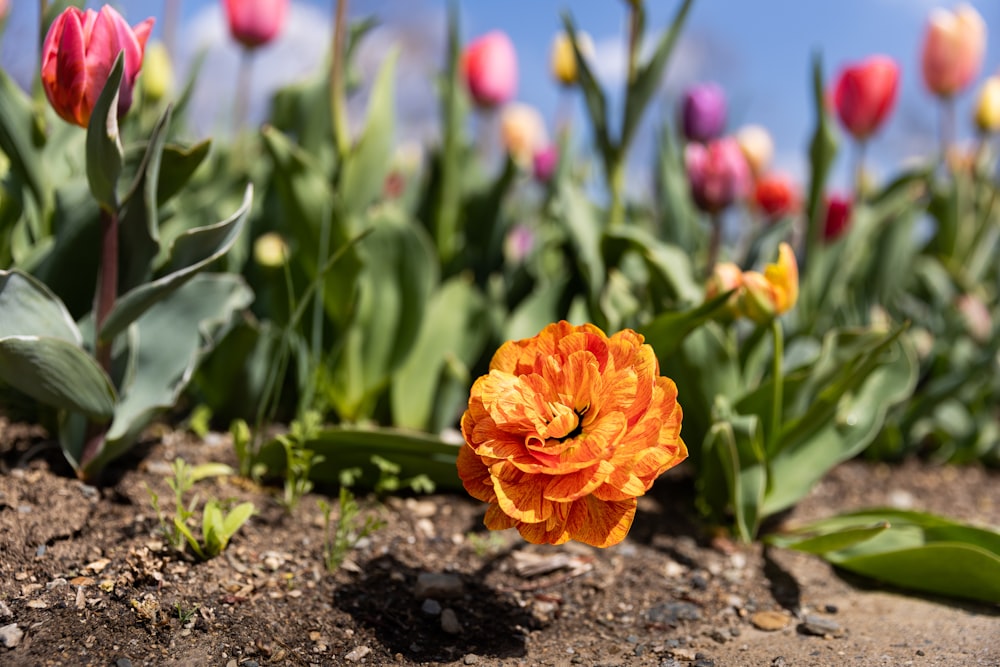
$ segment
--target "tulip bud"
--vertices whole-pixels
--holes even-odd
[[[550,67],[554,78],[562,85],[571,86],[576,84],[579,76],[577,59],[571,41],[566,33],[562,32],[556,34],[553,40],[550,53]],[[592,58],[595,53],[594,44],[590,36],[584,32],[576,32],[577,45],[583,57]]]
[[[798,268],[794,253],[789,245],[783,242],[779,246],[779,255],[777,263],[767,265],[763,274],[753,271],[748,271],[743,274],[743,282],[744,290],[741,301],[742,308],[747,317],[759,323],[765,323],[774,317],[781,315],[793,308],[798,299]]]
[[[520,264],[525,260],[535,245],[535,233],[527,226],[523,224],[517,224],[510,229],[505,238],[504,245],[504,254],[506,261],[512,264]]]
[[[173,69],[169,54],[162,42],[153,42],[147,48],[141,77],[142,87],[145,95],[151,102],[156,102],[167,96],[173,88]]]
[[[833,242],[846,232],[849,227],[852,205],[851,199],[844,196],[832,195],[827,198],[826,205],[826,212],[822,232],[822,237],[825,242]]]
[[[685,146],[685,162],[692,194],[695,202],[703,211],[714,214],[723,210],[737,199],[744,196],[748,190],[750,178],[749,171],[746,161],[736,141],[728,137],[711,142],[707,145],[692,143]]]
[[[736,318],[739,314],[740,289],[743,284],[743,273],[739,266],[731,262],[720,262],[715,264],[705,287],[706,299],[709,300],[721,294],[734,291],[727,300],[725,313],[728,318]]]
[[[979,73],[986,48],[986,25],[979,13],[971,6],[963,3],[953,12],[938,7],[931,12],[922,51],[922,71],[925,84],[932,94],[942,97],[950,97],[967,87]]]
[[[268,232],[258,237],[254,243],[253,248],[253,255],[256,262],[261,266],[267,268],[279,268],[284,265],[289,255],[289,250],[287,244],[279,234],[274,232]]]
[[[772,174],[760,178],[756,183],[753,196],[753,203],[769,221],[775,221],[792,213],[796,206],[798,197],[792,182],[786,175]]]
[[[510,39],[504,32],[492,31],[474,40],[468,44],[462,56],[462,71],[472,99],[479,107],[492,108],[505,103],[513,97],[517,89],[518,72],[516,51]]]
[[[833,102],[841,122],[847,131],[857,140],[864,140],[877,131],[893,109],[897,97],[899,78],[899,68],[895,61],[887,56],[876,55],[856,64],[843,68],[836,80],[833,92]]]
[[[759,125],[746,125],[736,133],[736,139],[753,174],[758,176],[764,173],[770,165],[774,151],[773,139],[767,129]]]
[[[548,137],[544,121],[539,111],[534,107],[520,103],[514,103],[504,107],[501,113],[501,131],[502,141],[504,146],[514,161],[521,167],[526,169],[531,168],[536,154],[548,146]]]
[[[975,110],[975,122],[978,129],[984,133],[992,133],[1000,129],[1000,76],[991,76],[984,82],[980,90]]]
[[[224,0],[224,6],[232,37],[247,49],[253,49],[268,43],[275,39],[281,31],[286,21],[290,0]]]
[[[154,22],[154,18],[149,18],[133,27],[129,26],[118,12],[105,4],[99,12],[91,9],[84,11],[72,6],[61,13],[51,25],[43,43],[41,59],[41,81],[47,97],[54,110],[65,120],[83,127],[87,126],[94,107],[119,53],[124,51],[124,69],[118,97],[118,116],[122,118],[131,106],[134,86],[142,65],[145,46]]]
[[[956,303],[956,307],[962,316],[968,332],[973,339],[981,344],[989,341],[993,328],[993,324],[990,310],[982,300],[975,296],[967,293],[959,297]]]
[[[704,83],[689,88],[684,94],[681,113],[682,128],[685,136],[689,141],[706,142],[721,136],[725,129],[727,108],[725,94],[722,88],[714,83]]]
[[[550,180],[558,165],[559,159],[558,147],[555,144],[551,144],[535,152],[533,159],[533,175],[535,179],[541,183],[546,183]]]

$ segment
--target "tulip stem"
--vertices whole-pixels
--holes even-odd
[[[234,131],[238,132],[244,128],[247,122],[250,96],[250,87],[252,83],[252,69],[254,49],[244,48],[241,54],[236,93],[234,103]]]
[[[773,386],[772,408],[771,431],[769,441],[771,451],[776,447],[777,439],[781,429],[783,406],[783,332],[781,324],[778,318],[774,318],[771,325],[773,338],[773,355],[772,364]]]
[[[717,263],[721,244],[721,231],[722,223],[721,216],[717,213],[711,215],[710,224],[711,225],[705,276],[707,277],[712,275],[714,268]]]
[[[628,80],[629,84],[634,82],[637,70],[637,61],[639,46],[641,23],[640,9],[638,3],[632,3],[631,6],[629,26],[628,59]]]
[[[609,215],[609,227],[614,228],[622,227],[625,220],[625,207],[623,194],[625,175],[624,161],[619,153],[607,165],[608,175],[608,183],[611,199]]]
[[[349,149],[349,140],[344,73],[345,48],[347,13],[348,0],[337,0],[334,21],[330,83],[331,107],[334,138],[341,161],[347,156]]]
[[[949,150],[954,141],[956,122],[955,105],[953,97],[946,97],[941,100],[940,110],[940,123],[941,159],[947,171],[952,171],[949,165],[948,156]]]
[[[101,332],[103,325],[115,304],[118,286],[118,256],[119,252],[118,231],[118,217],[117,212],[101,208],[101,261],[94,305],[95,329],[95,357],[100,366],[110,377],[111,361],[111,341],[102,339]]]
[[[855,143],[854,187],[855,197],[855,202],[863,202],[865,198],[865,164],[867,141],[862,139]]]

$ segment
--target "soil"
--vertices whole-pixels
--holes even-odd
[[[482,528],[483,504],[454,494],[361,499],[362,515],[380,518],[386,524],[356,545],[340,568],[329,573],[323,563],[324,519],[317,501],[331,497],[311,493],[289,514],[275,500],[281,489],[261,488],[239,477],[214,478],[197,483],[199,497],[253,501],[258,510],[221,556],[202,563],[166,545],[147,488],[170,500],[166,479],[173,459],[235,463],[228,437],[214,434],[203,440],[167,428],[144,444],[98,489],[71,478],[56,449],[37,428],[0,423],[0,654],[1,665],[215,665],[257,667],[268,665],[635,665],[668,666],[783,665],[1000,665],[1000,607],[903,594],[838,572],[816,557],[703,535],[692,505],[692,484],[681,469],[667,473],[641,501],[635,525],[624,543],[602,551],[575,544],[546,548],[525,544],[515,532],[488,533]],[[1000,472],[974,467],[938,467],[912,461],[896,467],[855,461],[836,468],[788,518],[802,521],[849,509],[879,505],[907,506],[994,526],[1000,525]]]

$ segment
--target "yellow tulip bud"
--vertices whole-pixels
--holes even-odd
[[[788,243],[780,243],[778,262],[766,266],[763,274],[755,271],[747,271],[742,276],[744,290],[741,301],[742,310],[746,316],[759,323],[763,323],[790,310],[797,303],[799,285],[798,268],[794,253]]]
[[[758,177],[766,172],[773,158],[774,146],[772,138],[767,129],[759,125],[747,125],[740,129],[736,136],[737,142],[753,174]]]
[[[559,32],[553,40],[550,55],[551,70],[554,77],[559,83],[565,86],[571,86],[576,84],[579,76],[577,60],[570,38],[565,32]],[[593,42],[589,35],[584,32],[577,32],[576,36],[581,55],[588,58],[593,57],[595,50]]]
[[[254,243],[253,250],[253,255],[256,262],[263,267],[268,268],[279,268],[286,262],[289,255],[289,250],[287,245],[283,238],[278,234],[274,232],[268,232],[258,237]]]
[[[141,75],[141,83],[146,97],[152,102],[156,102],[167,96],[173,88],[173,69],[169,54],[163,42],[153,42],[147,46],[145,53]]]
[[[986,79],[980,90],[975,110],[975,122],[978,129],[984,133],[993,133],[1000,129],[1000,76],[993,76]]]

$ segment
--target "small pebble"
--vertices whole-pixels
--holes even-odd
[[[479,656],[471,653],[464,656],[463,661],[464,665],[474,665],[479,663]]]
[[[13,623],[0,627],[0,641],[7,649],[12,649],[18,646],[23,636],[23,632],[16,623]]]
[[[132,667],[132,663],[130,659],[126,658],[120,658],[115,662],[116,667]]]
[[[660,624],[670,626],[676,626],[680,621],[693,620],[700,620],[703,614],[697,605],[686,602],[669,602],[652,607],[645,612],[645,616],[648,621],[655,624]]]
[[[440,603],[436,600],[429,598],[425,599],[421,607],[421,611],[425,614],[432,616],[436,616],[441,614],[442,608]]]
[[[371,649],[364,644],[353,649],[344,656],[345,660],[352,662],[357,662],[366,656],[371,653]]]
[[[767,610],[754,613],[750,618],[751,623],[758,629],[765,631],[777,631],[786,627],[790,624],[791,618],[786,612]]]
[[[837,606],[833,604],[826,604],[824,607],[824,611],[829,614],[836,614],[839,610]]]
[[[918,649],[916,652],[916,655],[919,656],[925,656],[926,654],[922,649]]]
[[[459,621],[455,612],[450,608],[445,608],[441,614],[441,628],[445,633],[457,635],[462,633],[463,628]]]
[[[841,626],[836,622],[830,619],[815,615],[807,615],[803,618],[800,629],[803,633],[818,636],[838,636],[842,634]]]

